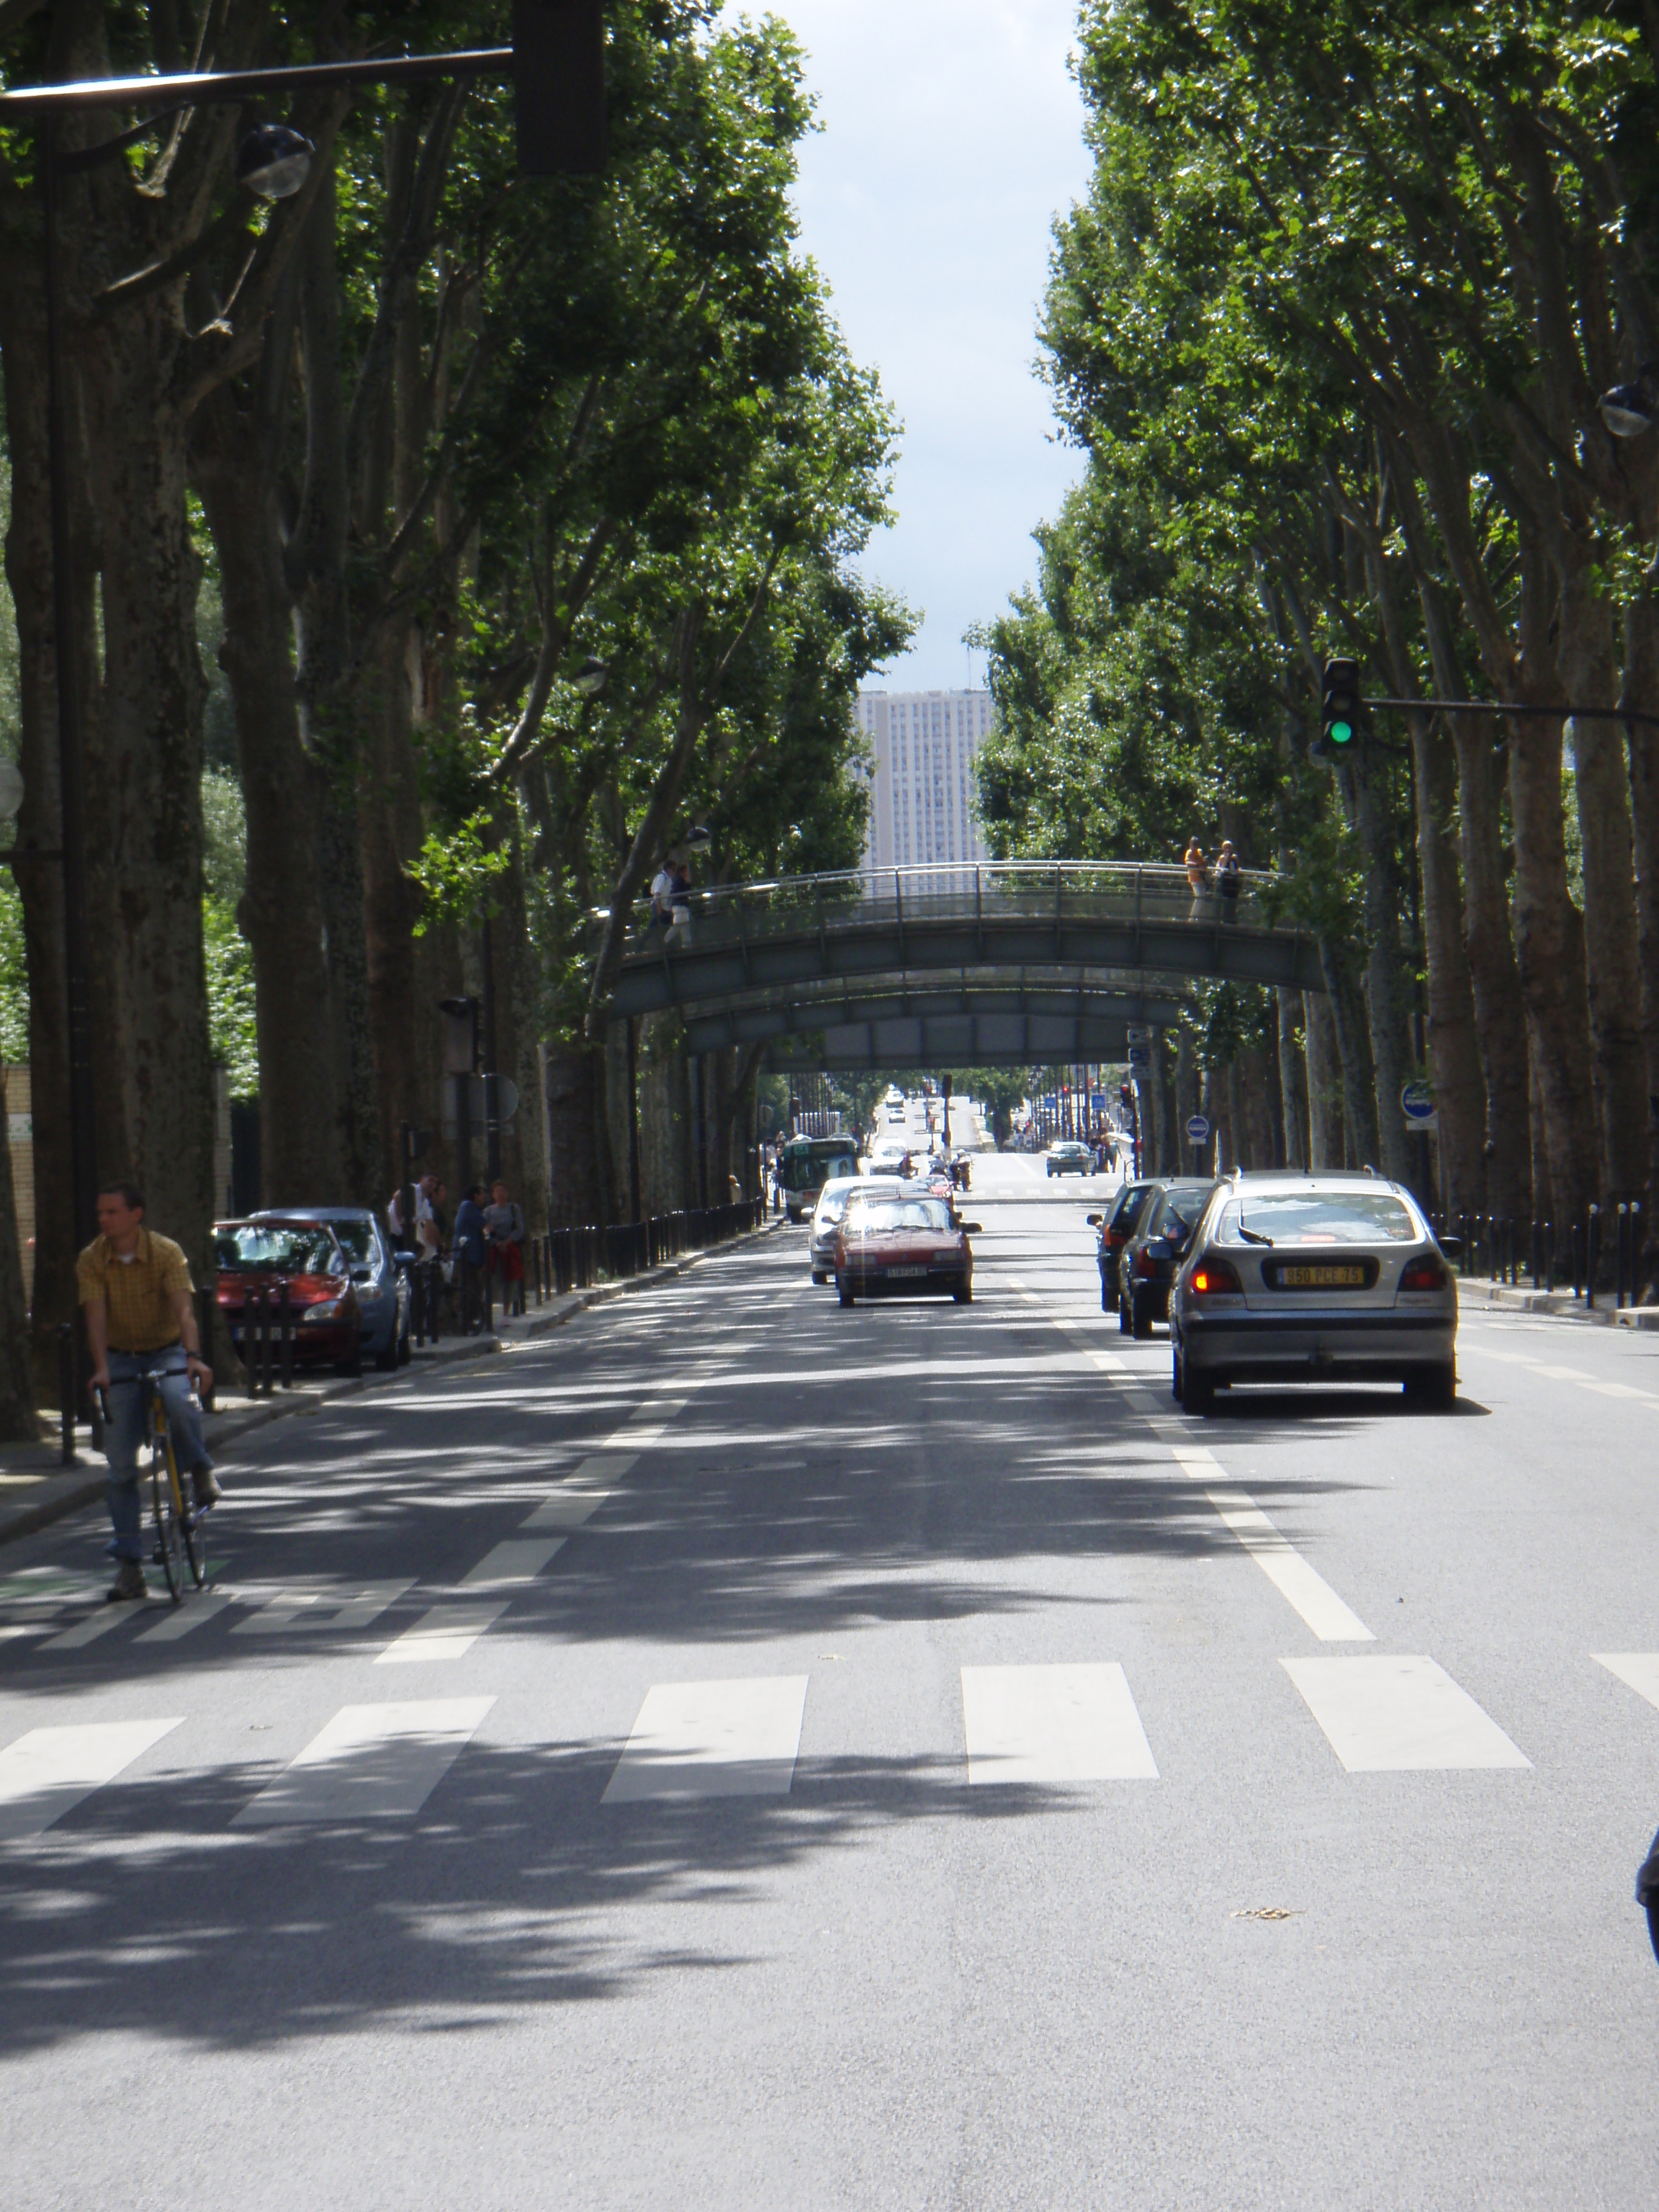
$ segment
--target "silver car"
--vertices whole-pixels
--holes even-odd
[[[1283,1172],[1235,1175],[1218,1186],[1195,1230],[1179,1252],[1170,1306],[1174,1393],[1189,1413],[1211,1412],[1215,1391],[1236,1381],[1395,1380],[1403,1383],[1408,1402],[1425,1409],[1449,1410],[1455,1398],[1456,1284],[1445,1256],[1457,1249],[1455,1238],[1441,1246],[1408,1190],[1371,1173]]]
[[[854,1193],[874,1190],[898,1191],[902,1186],[896,1176],[838,1176],[826,1182],[820,1194],[809,1231],[809,1252],[812,1283],[821,1285],[833,1280],[835,1234]]]

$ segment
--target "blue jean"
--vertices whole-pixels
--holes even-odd
[[[110,1419],[104,1436],[108,1469],[106,1494],[118,1559],[142,1559],[138,1454],[146,1439],[149,1394],[139,1379],[154,1366],[167,1370],[161,1389],[181,1473],[187,1477],[191,1471],[213,1465],[205,1449],[198,1409],[194,1403],[178,1346],[154,1353],[127,1353],[112,1350],[107,1356]]]

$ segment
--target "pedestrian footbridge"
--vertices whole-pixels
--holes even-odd
[[[1130,1024],[1170,1027],[1180,1017],[1182,987],[1197,979],[1322,990],[1325,984],[1314,937],[1277,917],[1274,878],[1247,873],[1235,901],[1208,893],[1195,902],[1181,867],[1118,863],[999,863],[832,874],[726,886],[694,893],[684,928],[653,928],[645,902],[633,915],[608,1006],[612,1018],[678,1010],[694,1052],[765,1041],[772,1066],[980,1065],[1121,1058]]]

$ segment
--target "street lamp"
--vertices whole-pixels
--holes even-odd
[[[237,181],[260,199],[275,202],[291,198],[301,189],[308,174],[315,148],[312,141],[287,125],[268,123],[257,126],[241,141],[234,168]]]
[[[1613,387],[1601,396],[1596,405],[1610,433],[1624,440],[1638,436],[1651,428],[1659,413],[1659,362],[1643,364],[1635,380]]]

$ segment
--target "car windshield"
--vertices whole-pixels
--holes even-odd
[[[1418,1242],[1423,1234],[1404,1202],[1388,1192],[1297,1190],[1255,1195],[1244,1193],[1224,1210],[1218,1231],[1222,1242],[1246,1243],[1268,1239],[1274,1244],[1372,1244],[1382,1242]]]
[[[373,1224],[364,1219],[335,1221],[331,1224],[349,1261],[358,1265],[374,1265],[380,1255]]]
[[[951,1226],[949,1209],[942,1200],[908,1197],[903,1200],[866,1200],[852,1213],[849,1226],[860,1235],[902,1231],[948,1231]]]
[[[335,1242],[327,1229],[293,1225],[247,1224],[216,1231],[216,1261],[221,1271],[283,1273],[291,1275],[337,1273],[338,1262]]]
[[[840,1220],[858,1187],[855,1182],[842,1182],[838,1185],[826,1186],[820,1197],[817,1211],[817,1220],[826,1223]]]

